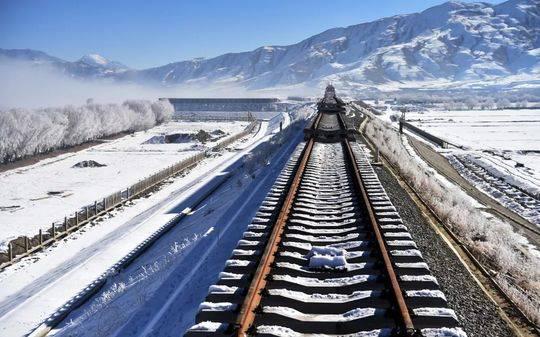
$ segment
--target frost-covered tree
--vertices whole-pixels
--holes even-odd
[[[172,105],[166,101],[159,101],[155,102],[130,100],[125,102],[121,105],[115,104],[96,104],[89,100],[85,106],[67,106],[55,108],[46,108],[30,110],[26,109],[13,109],[5,111],[0,111],[0,162],[8,162],[27,156],[46,152],[63,147],[77,145],[85,142],[128,131],[137,131],[146,129],[170,119],[173,111]]]

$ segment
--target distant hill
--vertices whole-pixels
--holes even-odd
[[[462,85],[496,85],[524,81],[538,82],[540,75],[540,0],[511,0],[500,4],[448,2],[428,9],[420,13],[394,16],[343,28],[331,29],[289,46],[266,46],[247,52],[226,54],[210,59],[195,59],[142,70],[132,70],[120,64],[94,58],[89,62],[89,55],[75,62],[66,62],[37,51],[0,50],[0,55],[52,65],[73,77],[105,77],[120,81],[168,85],[185,84],[220,84],[235,85],[250,89],[257,89],[303,85],[308,86],[321,86],[331,81],[341,88],[353,90],[369,86],[392,88],[419,87],[430,85],[458,86]]]

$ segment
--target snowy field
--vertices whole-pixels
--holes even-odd
[[[502,159],[505,157],[521,163],[533,170],[532,174],[540,179],[540,109],[523,109],[520,110],[447,111],[432,111],[417,113],[408,113],[407,118],[423,129],[452,143],[474,150],[486,150],[491,151]]]
[[[534,224],[540,227],[540,110],[523,109],[513,110],[432,111],[407,114],[407,119],[427,132],[444,139],[456,146],[446,150],[438,149],[462,175],[485,193]]]
[[[88,226],[41,252],[10,267],[0,274],[0,335],[14,336],[25,335],[65,303],[162,225],[190,205],[190,199],[199,194],[213,181],[222,177],[234,165],[238,168],[243,162],[243,158],[259,145],[267,141],[279,128],[279,121],[283,120],[284,127],[292,120],[285,114],[274,120],[263,122],[257,133],[235,142],[231,151],[220,151],[219,156],[207,158],[186,176],[172,179],[148,198],[136,199],[127,207],[114,211],[114,216]],[[250,174],[240,172],[197,210],[188,214],[193,223],[178,226],[150,251],[150,265],[146,259],[142,266],[152,274],[158,269],[166,269],[164,273],[156,272],[162,278],[171,270],[162,264],[161,254],[168,259],[177,253],[182,256],[187,247],[195,246],[201,239],[210,238],[214,240],[221,224],[213,222],[224,214],[219,210],[228,205],[240,196],[251,202],[259,202],[251,196],[258,191]],[[144,289],[122,290],[115,294],[120,296],[125,292],[127,296],[119,301],[127,301],[126,314],[130,315],[142,305],[140,294],[152,291],[155,278],[137,278]],[[96,327],[89,329],[85,326],[73,335],[84,335],[82,331],[95,337],[104,326],[98,322]],[[120,322],[120,316],[113,306],[98,309],[111,319]],[[81,307],[85,313],[94,309],[95,305]],[[239,213],[239,209],[250,208],[241,205],[231,211]],[[262,166],[264,170],[274,168],[274,164]],[[236,228],[244,223],[231,220]],[[184,277],[187,269],[183,267],[180,271]],[[206,291],[204,287],[200,289],[201,297]],[[102,315],[91,315],[99,320]],[[137,262],[134,266],[138,271],[140,266]],[[110,291],[107,286],[104,296]],[[284,151],[286,147],[281,147],[279,151]],[[189,262],[192,268],[194,259]],[[286,159],[286,153],[280,153]],[[220,254],[224,259],[226,254]],[[112,283],[112,288],[118,284]]]
[[[219,141],[230,135],[240,132],[247,126],[247,122],[170,122],[159,126],[114,140],[74,153],[69,153],[41,161],[36,164],[0,173],[1,186],[0,193],[0,249],[4,248],[9,240],[21,235],[35,235],[40,228],[49,228],[52,222],[62,221],[64,216],[72,213],[81,207],[92,203],[98,199],[125,188],[145,177],[214,145]],[[213,138],[204,144],[188,135],[197,133],[200,129],[209,132]],[[95,167],[73,167],[84,161],[92,161],[105,166]]]

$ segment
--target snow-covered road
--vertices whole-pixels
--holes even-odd
[[[63,241],[31,258],[26,259],[0,274],[0,335],[11,336],[21,336],[27,334],[102,273],[119,260],[162,225],[174,217],[185,208],[189,206],[190,199],[201,192],[202,187],[225,170],[232,170],[242,162],[241,158],[259,144],[265,141],[275,132],[275,128],[268,128],[269,122],[265,121],[255,136],[243,142],[236,143],[236,152],[224,152],[222,156],[207,160],[193,170],[185,178],[176,179],[148,198],[136,200],[133,205],[116,212],[115,216],[83,229]]]

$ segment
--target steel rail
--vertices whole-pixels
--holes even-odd
[[[268,242],[256,271],[250,287],[237,317],[236,323],[237,331],[237,336],[241,337],[246,336],[254,321],[255,317],[255,309],[259,306],[262,296],[262,291],[265,287],[267,282],[267,277],[270,272],[272,264],[275,258],[275,254],[281,241],[281,237],[293,203],[299,187],[299,185],[312,150],[315,138],[311,137],[306,145],[300,162],[284,202],[279,213]],[[318,113],[311,127],[313,129],[317,129],[323,114]]]
[[[368,213],[373,232],[376,238],[377,244],[384,262],[385,269],[389,279],[393,296],[397,304],[403,326],[403,330],[398,332],[400,335],[413,336],[416,331],[404,299],[403,292],[399,284],[391,259],[374,213],[373,208],[367,194],[362,177],[361,177],[354,153],[348,140],[344,140],[343,142],[346,148],[350,160],[349,161],[352,166],[353,171],[353,178],[358,189],[361,193],[363,199]]]
[[[311,138],[306,145],[299,165],[287,194],[286,198],[274,225],[260,262],[257,268],[253,279],[236,321],[237,329],[237,336],[242,337],[246,336],[254,321],[255,317],[255,309],[259,306],[262,296],[262,290],[266,287],[267,281],[267,277],[271,270],[271,266],[275,259],[275,254],[281,241],[281,237],[301,181],[306,166],[314,144],[313,138]],[[314,122],[318,124],[320,118],[320,114]]]
[[[486,278],[494,289],[490,288],[491,287],[477,278],[477,282],[482,284],[482,288],[488,288],[508,302],[501,304],[494,299],[492,295],[487,293],[487,290],[483,290],[486,295],[493,300],[496,304],[507,316],[511,322],[510,316],[515,316],[508,312],[509,310],[505,308],[505,304],[517,311],[519,318],[524,320],[524,325],[528,325],[536,334],[540,334],[540,330],[536,324],[524,313],[516,302],[510,298],[508,294],[502,289],[487,268],[471,251],[467,246],[437,214],[435,211],[407,180],[401,173],[398,167],[392,163],[385,155],[381,153],[381,157],[389,168],[389,171],[407,187],[409,192],[417,198],[418,204],[422,204],[427,210],[430,216],[437,220],[433,227],[441,228],[441,236],[447,234],[452,243],[459,248],[477,270],[479,274]],[[377,148],[368,138],[364,136],[366,143],[372,150]],[[472,275],[476,274],[464,260],[462,262]],[[461,255],[457,250],[456,255]],[[449,247],[455,247],[449,243]],[[438,223],[441,227],[436,227]]]

